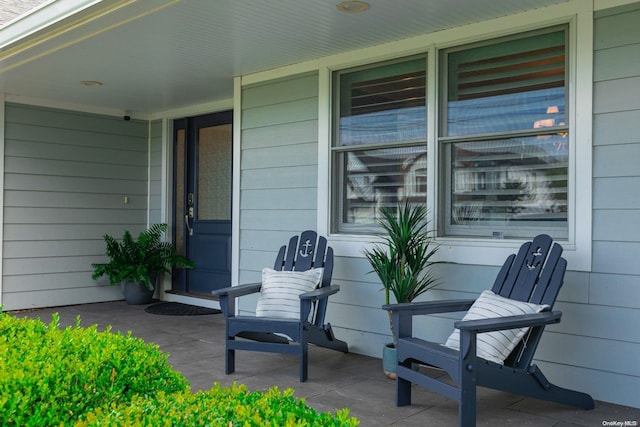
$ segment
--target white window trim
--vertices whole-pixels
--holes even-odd
[[[436,168],[439,156],[436,136],[437,92],[435,50],[467,43],[569,22],[570,26],[570,71],[569,92],[571,144],[574,148],[569,161],[569,180],[570,200],[569,237],[567,241],[561,241],[570,271],[591,271],[592,230],[592,142],[593,28],[593,2],[575,1],[415,38],[325,59],[315,64],[319,67],[318,192],[318,232],[327,236],[337,256],[362,257],[363,249],[380,240],[374,236],[330,234],[331,206],[330,168],[331,126],[331,73],[335,70],[428,52],[428,151],[429,155],[427,203],[431,224],[437,224],[438,211],[438,178]],[[437,240],[443,246],[439,253],[440,259],[465,264],[498,265],[521,244],[523,240],[502,240],[442,237]]]

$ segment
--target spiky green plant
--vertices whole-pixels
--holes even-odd
[[[437,280],[433,273],[432,266],[440,262],[432,260],[439,248],[432,236],[432,232],[428,230],[427,209],[422,205],[416,205],[405,202],[393,207],[389,206],[380,209],[381,217],[378,222],[385,232],[383,245],[375,245],[371,250],[365,250],[364,254],[382,283],[385,294],[385,304],[391,304],[390,296],[392,293],[398,303],[409,303],[419,296],[437,285]],[[393,328],[391,312],[388,311],[394,345],[398,341]]]
[[[163,236],[167,229],[167,223],[153,225],[148,229],[140,233],[136,240],[129,231],[125,229],[121,242],[106,233],[103,237],[106,244],[106,254],[109,259],[108,263],[96,263],[92,264],[94,271],[92,276],[94,280],[104,275],[108,276],[110,284],[114,285],[124,281],[136,283],[143,283],[150,289],[154,288],[151,278],[162,273],[171,274],[171,267],[186,268],[193,268],[195,264],[176,252],[170,242],[162,241]]]

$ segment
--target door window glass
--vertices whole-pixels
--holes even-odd
[[[232,149],[230,143],[232,128],[231,124],[200,128],[198,138],[198,198],[197,215],[199,220],[231,220],[232,162]]]

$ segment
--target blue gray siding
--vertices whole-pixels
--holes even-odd
[[[596,15],[595,32],[593,179],[593,260],[591,272],[568,271],[556,307],[564,313],[562,322],[547,329],[538,351],[536,361],[554,384],[588,392],[598,399],[640,408],[640,369],[637,362],[640,358],[640,262],[640,166],[640,137],[637,128],[640,118],[640,44],[640,4],[603,12]],[[277,246],[290,234],[316,225],[317,80],[313,75],[266,83],[243,89],[240,238],[240,283],[259,280],[260,268],[272,263]],[[382,343],[389,341],[388,318],[380,308],[384,298],[365,258],[338,256],[335,263],[334,282],[341,284],[341,292],[334,297],[329,307],[329,318],[339,337],[349,342],[351,351],[380,357]],[[441,286],[428,294],[427,299],[472,297],[492,285],[498,267],[459,264],[440,266]],[[443,341],[451,331],[453,315],[426,317],[416,325],[421,337]],[[252,300],[241,307],[246,312],[252,311],[254,306]]]
[[[146,122],[59,110],[14,104],[7,104],[5,112],[5,149],[3,305],[5,309],[51,306],[121,299],[120,289],[95,283],[91,278],[91,263],[103,261],[104,245],[101,237],[104,232],[120,236],[125,227],[134,231],[145,227],[147,214],[147,163],[148,127]]]
[[[640,172],[640,134],[637,129],[640,118],[640,29],[640,6],[636,5],[598,14],[595,21],[594,135],[593,261],[592,272],[568,271],[556,307],[564,313],[562,323],[548,328],[537,353],[537,362],[551,381],[561,386],[583,390],[599,399],[640,408],[640,369],[637,362],[640,358],[640,265]],[[386,316],[381,312],[382,296],[373,277],[366,274],[370,266],[361,258],[340,258],[336,263],[335,280],[342,284],[340,303],[331,305],[340,318],[349,321],[336,323],[353,350],[373,355],[379,352],[379,342],[388,340]],[[428,294],[428,299],[470,297],[490,286],[497,271],[494,267],[463,265],[449,265],[441,267],[438,274],[443,278],[441,288]],[[451,316],[429,316],[417,325],[420,335],[429,339],[444,340],[451,330]]]
[[[596,396],[605,396],[620,403],[640,407],[640,369],[637,362],[640,358],[640,229],[640,135],[638,128],[640,117],[640,41],[640,3],[597,13],[595,19],[594,74],[594,156],[593,179],[594,188],[593,203],[593,266],[589,281],[588,305],[571,309],[588,318],[584,325],[575,324],[570,326],[576,334],[585,329],[575,341],[578,346],[579,362],[590,368],[589,377]]]
[[[163,221],[162,212],[162,173],[163,167],[162,163],[163,145],[163,133],[162,120],[155,120],[149,123],[149,216],[149,224],[159,223]]]
[[[272,265],[279,247],[288,241],[289,237],[303,230],[316,228],[317,204],[318,99],[317,94],[318,79],[316,73],[244,88],[242,94],[242,135],[240,199],[240,262],[239,283],[260,281],[261,268]],[[254,312],[255,304],[246,297],[241,303],[241,309]]]

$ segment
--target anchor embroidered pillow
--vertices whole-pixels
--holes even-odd
[[[462,320],[474,320],[538,313],[548,309],[549,305],[540,305],[514,300],[497,295],[489,290],[484,290],[468,311]],[[528,331],[528,327],[481,333],[477,335],[477,356],[501,365]],[[460,338],[459,330],[455,329],[446,341],[445,346],[458,350]]]
[[[267,268],[262,269],[262,284],[260,294],[257,305],[256,316],[263,317],[273,317],[291,319],[299,319],[300,315],[300,294],[312,291],[317,288],[321,282],[324,268],[315,268],[304,271],[279,271]]]

